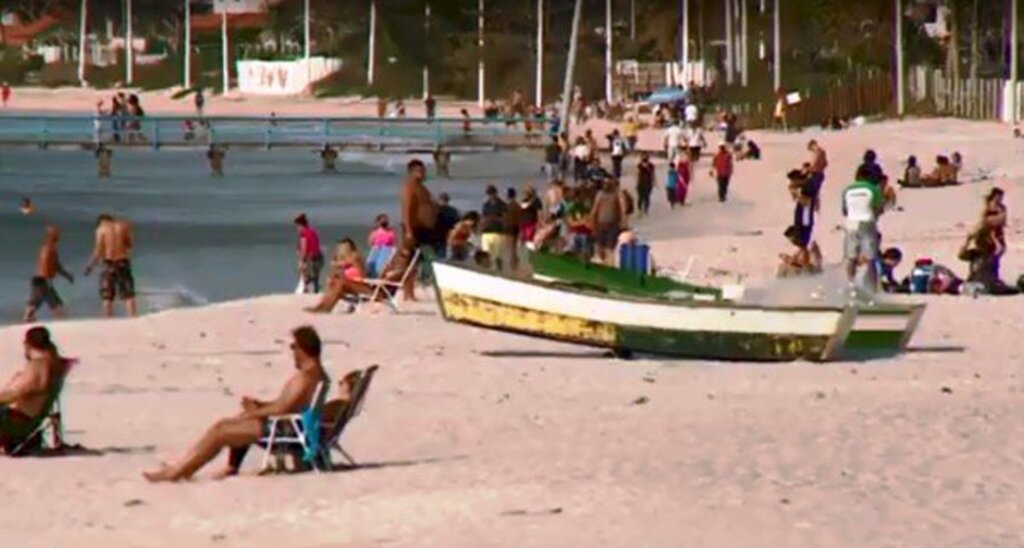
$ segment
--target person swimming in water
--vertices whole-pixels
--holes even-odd
[[[206,155],[207,156],[212,176],[220,178],[224,176],[224,161],[226,154],[223,148],[215,144],[211,144]]]
[[[329,144],[325,144],[319,153],[322,161],[322,168],[323,172],[337,172],[336,165],[338,157],[338,153],[336,149]]]
[[[95,151],[95,155],[97,162],[97,176],[100,178],[107,178],[111,177],[112,169],[112,157],[113,151],[103,144],[100,144]]]
[[[32,215],[35,211],[35,207],[31,199],[26,197],[20,201],[19,211],[23,216],[27,216]]]

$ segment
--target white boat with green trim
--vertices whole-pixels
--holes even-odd
[[[437,299],[445,320],[491,329],[604,348],[623,353],[637,352],[713,360],[770,361],[859,359],[864,357],[857,344],[849,345],[854,325],[861,331],[890,332],[893,325],[901,325],[901,341],[890,349],[895,353],[905,348],[924,311],[923,305],[914,308],[914,320],[908,325],[905,319],[906,307],[893,307],[891,318],[885,305],[872,306],[870,314],[861,315],[858,306],[759,306],[725,302],[677,301],[616,295],[505,277],[467,265],[436,261],[432,266]]]

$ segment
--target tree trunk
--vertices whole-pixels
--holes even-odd
[[[960,0],[948,0],[947,5],[949,12],[949,22],[950,34],[947,46],[946,65],[946,71],[948,76],[955,81],[960,80],[960,67],[959,44],[960,43],[958,15]]]
[[[971,43],[970,48],[970,77],[972,81],[972,85],[976,85],[978,77],[978,71],[980,60],[979,27],[980,23],[979,16],[979,0],[973,0],[972,7]]]

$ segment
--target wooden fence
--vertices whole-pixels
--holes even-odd
[[[948,116],[979,120],[1002,120],[1004,115],[1004,97],[1005,81],[997,78],[973,79],[966,78],[954,79],[945,77],[942,71],[923,67],[913,67],[909,73],[908,84],[909,111],[914,114]]]
[[[801,100],[798,104],[790,106],[787,111],[787,123],[789,128],[801,128],[819,125],[834,117],[849,119],[859,116],[871,116],[889,113],[893,106],[891,81],[883,75],[858,80],[852,83],[838,83],[828,88],[825,92],[817,94],[806,91],[801,92]],[[771,128],[773,123],[774,100],[743,103],[721,105],[738,115],[742,126],[749,129]]]

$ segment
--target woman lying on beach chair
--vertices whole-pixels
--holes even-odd
[[[59,399],[65,377],[73,361],[61,357],[56,346],[52,343],[48,330],[42,327],[33,327],[27,331],[23,343],[27,360],[22,370],[15,373],[7,384],[0,392],[0,453],[14,456],[22,454],[34,444],[41,442],[41,434],[51,418],[51,412]]]
[[[385,300],[395,309],[395,295],[410,275],[419,254],[419,250],[413,251],[403,246],[395,255],[387,266],[379,279],[359,278],[355,279],[347,278],[336,279],[329,283],[326,291],[317,305],[304,309],[308,312],[317,313],[331,313],[339,302],[343,300],[353,300],[357,303],[364,301],[378,301]],[[354,307],[350,303],[349,312],[354,311]]]

